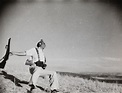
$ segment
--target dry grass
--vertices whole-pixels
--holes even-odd
[[[66,92],[69,93],[122,93],[122,86],[120,86],[120,85],[116,83],[117,84],[113,83],[108,83],[96,81],[90,80],[85,79],[77,77],[65,76],[64,75],[62,79],[62,76],[59,76],[61,83],[60,81],[61,89],[61,90]]]
[[[91,80],[85,79],[76,76],[76,77],[69,75],[62,75],[58,73],[59,82],[60,86],[60,91],[62,91],[64,93],[122,93],[122,88],[121,84],[113,83],[108,83]],[[29,88],[28,83],[27,85],[30,76],[28,72],[21,72],[15,73],[16,71],[14,73],[14,71],[10,73],[8,73],[3,75],[1,72],[0,77],[0,83],[1,81],[0,85],[2,86],[0,90],[1,91],[0,93],[31,93],[29,92]],[[48,88],[49,88],[48,80],[40,78],[39,77],[38,88],[33,91],[33,93],[47,93],[42,89],[45,88],[43,89]]]

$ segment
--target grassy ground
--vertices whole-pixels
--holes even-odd
[[[96,81],[97,80],[86,79],[78,76],[78,74],[74,76],[75,75],[70,74],[70,75],[67,73],[64,74],[58,73],[59,82],[60,86],[60,89],[61,93],[122,93],[122,88],[121,84],[113,83],[108,83]],[[27,73],[25,72],[21,73],[23,72],[15,73],[14,71],[10,73],[11,72],[3,71],[1,72],[0,73],[0,80],[1,84],[0,82],[1,87],[0,89],[0,93],[31,93],[30,91],[30,87],[28,85],[28,81],[30,76],[28,72]],[[46,76],[47,79],[42,79],[44,78],[39,78],[38,86],[36,87],[39,87],[31,92],[33,93],[46,93],[45,90],[45,89],[49,89],[49,85],[48,81]]]
[[[63,93],[122,93],[122,87],[120,82],[120,84],[114,83],[110,83],[100,82],[92,79],[91,77],[101,76],[104,77],[109,77],[122,76],[122,75],[117,73],[115,74],[111,74],[105,73],[107,74],[95,73],[96,74],[90,73],[79,73],[81,74],[71,73],[62,72],[58,73],[58,74],[60,89],[60,91]],[[29,88],[28,83],[30,76],[28,69],[29,68],[22,63],[15,62],[17,63],[12,63],[12,61],[7,63],[5,68],[5,72],[1,72],[0,70],[0,84],[1,88],[0,89],[0,93],[31,93],[30,90],[30,86]],[[46,93],[45,90],[46,89],[50,89],[48,80],[40,78],[39,77],[38,84],[38,88],[32,91],[32,93]]]

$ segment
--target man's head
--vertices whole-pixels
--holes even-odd
[[[41,47],[43,50],[46,46],[46,45],[43,40],[42,38],[37,44],[37,47]]]

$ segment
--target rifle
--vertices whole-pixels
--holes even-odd
[[[6,62],[9,58],[10,48],[10,44],[11,38],[8,39],[8,44],[6,46],[6,52],[2,59],[1,58],[0,61],[2,60],[2,62],[0,62],[0,69],[1,67],[3,70],[6,64]]]

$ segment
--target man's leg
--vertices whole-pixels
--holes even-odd
[[[57,74],[56,72],[52,72],[49,76],[50,81],[49,79],[51,90],[57,89],[55,90],[59,89],[59,86]]]
[[[29,83],[29,85],[32,85],[33,84],[32,79],[33,73],[35,72],[36,68],[35,66],[30,66],[29,69],[31,75]]]
[[[55,71],[50,71],[41,69],[40,74],[40,76],[49,75],[49,81],[51,89],[51,90],[55,90],[53,89],[58,90],[59,88],[59,86],[57,74]]]
[[[54,71],[43,70],[42,68],[38,67],[37,67],[32,76],[31,80],[33,85],[36,86],[37,81],[40,75],[41,76],[49,75],[49,79],[51,79],[49,81],[51,89],[52,90],[58,90],[59,89],[59,85],[58,80],[57,73]]]
[[[32,82],[32,83],[36,88],[37,81],[40,75],[41,70],[38,68],[36,68],[36,69],[32,75],[30,82]]]

